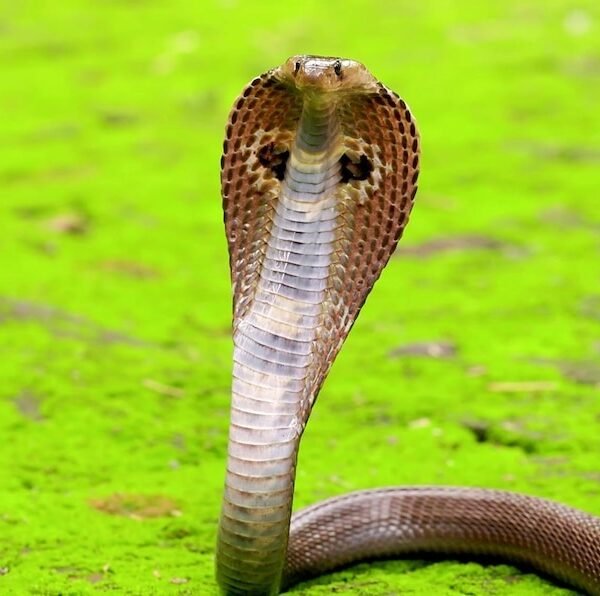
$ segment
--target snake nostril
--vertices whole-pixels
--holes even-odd
[[[342,64],[340,60],[336,60],[334,63],[334,71],[337,76],[340,76],[342,72]]]

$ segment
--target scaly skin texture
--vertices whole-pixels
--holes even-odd
[[[230,115],[222,157],[222,190],[232,278],[234,359],[228,462],[217,549],[217,579],[224,594],[275,594],[290,583],[361,559],[424,551],[486,553],[526,562],[596,594],[600,589],[600,519],[553,503],[509,493],[471,489],[386,489],[354,494],[315,506],[295,517],[289,534],[296,461],[301,435],[321,385],[368,294],[402,235],[415,196],[419,162],[419,140],[414,121],[405,103],[355,61],[301,55],[253,80],[237,101]]]

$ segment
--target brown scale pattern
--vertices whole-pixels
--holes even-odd
[[[350,257],[345,273],[343,302],[350,307],[344,324],[354,321],[369,292],[393,252],[406,226],[416,192],[419,162],[419,138],[414,121],[405,103],[384,86],[380,85],[378,94],[357,95],[350,104],[340,106],[340,117],[346,137],[347,150],[366,155],[374,162],[374,170],[366,181],[352,181],[349,188],[340,191],[348,197],[342,200],[342,208],[345,218],[352,221],[352,225],[344,228],[345,236],[340,245],[340,253]],[[365,115],[357,120],[351,117],[356,113]]]
[[[419,158],[419,138],[414,121],[404,101],[380,83],[376,92],[351,94],[339,103],[337,111],[343,134],[343,152],[355,163],[364,154],[374,168],[365,180],[353,179],[337,188],[339,233],[331,266],[330,290],[324,304],[322,329],[314,346],[315,366],[307,374],[305,393],[307,400],[302,409],[307,415],[334,359],[374,283],[392,254],[407,223],[417,189]],[[270,71],[253,80],[244,90],[232,110],[228,122],[221,161],[221,177],[225,225],[229,246],[234,305],[234,322],[244,315],[253,298],[281,184],[273,172],[260,163],[260,152],[272,145],[276,151],[289,150],[295,137],[302,108],[302,96],[276,78],[275,71]]]
[[[324,306],[323,325],[314,347],[315,365],[307,383],[306,394],[309,400],[304,409],[310,409],[327,373],[368,295],[397,245],[407,224],[417,189],[420,143],[414,120],[404,101],[383,85],[379,83],[377,93],[351,95],[341,102],[337,111],[343,134],[344,153],[356,163],[365,154],[374,168],[365,180],[353,179],[338,187],[338,220],[340,224],[331,267],[330,287]]]
[[[294,137],[301,109],[301,99],[285,88],[270,71],[253,80],[244,90],[231,111],[228,122],[221,160],[221,180],[225,226],[229,248],[234,307],[234,321],[242,317],[252,299],[260,272],[260,262],[266,250],[266,244],[281,183],[271,169],[264,167],[260,161],[261,150],[269,149],[280,151],[289,149]]]
[[[593,595],[600,594],[600,519],[552,501],[498,490],[455,487],[398,487],[356,492],[323,501],[296,513],[292,520],[285,574],[285,586],[363,560],[395,557],[412,553],[461,553],[485,555],[528,565],[573,584]]]

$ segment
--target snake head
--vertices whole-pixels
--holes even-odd
[[[359,62],[348,59],[307,55],[298,55],[290,58],[278,69],[279,78],[287,83],[292,85],[300,91],[328,92],[363,91],[376,88],[377,82],[365,67]]]

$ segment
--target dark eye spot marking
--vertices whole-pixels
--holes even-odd
[[[262,147],[258,152],[257,156],[259,161],[262,166],[271,170],[275,176],[280,181],[284,179],[285,171],[289,154],[289,150],[277,150],[273,142]]]
[[[373,169],[373,165],[366,155],[361,155],[358,161],[353,161],[345,154],[340,158],[341,170],[341,181],[344,183],[353,180],[364,180],[368,178]]]
[[[334,63],[334,71],[337,76],[340,76],[342,71],[342,64],[340,60],[336,60]]]
[[[294,70],[294,75],[296,75],[299,71],[301,65],[300,61],[296,61],[295,63]]]

